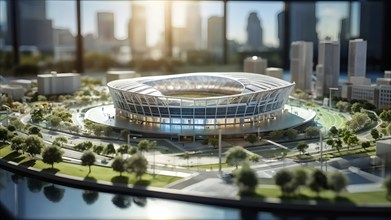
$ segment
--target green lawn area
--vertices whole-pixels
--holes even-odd
[[[118,172],[114,172],[111,167],[95,166],[96,165],[91,166],[91,172],[92,173],[88,174],[88,166],[81,166],[81,165],[63,162],[54,164],[53,170],[50,165],[44,163],[40,160],[30,160],[29,156],[25,154],[23,155],[11,150],[9,146],[0,148],[0,157],[4,157],[2,158],[19,163],[20,165],[33,167],[44,170],[42,171],[54,174],[55,173],[59,173],[68,175],[72,176],[85,178],[91,181],[101,180],[116,183],[123,183],[159,187],[163,187],[170,183],[181,179],[180,177],[160,175],[155,175],[155,177],[150,174],[144,174],[140,180],[136,178],[134,174],[130,174],[125,172],[120,177]]]
[[[344,126],[346,121],[347,121],[345,117],[340,113],[336,111],[331,111],[327,109],[322,108],[318,107],[320,108],[316,108],[317,112],[317,121],[322,124],[322,125],[328,129],[333,126],[337,127],[335,128],[340,128]]]
[[[289,197],[282,197],[281,190],[277,187],[261,187],[256,188],[257,197],[266,198],[278,198],[286,200],[302,200],[307,201],[311,200],[330,203],[336,203],[338,202],[365,205],[384,204],[390,205],[391,201],[387,200],[385,194],[386,196],[386,191],[368,192],[364,192],[354,193],[342,192],[338,197],[333,191],[327,190],[323,191],[319,194],[319,198],[314,192],[307,188],[303,188],[299,190],[301,191]]]
[[[361,148],[352,150],[349,150],[348,152],[347,148],[344,148],[340,150],[340,152],[329,153],[325,152],[324,153],[324,158],[332,158],[339,157],[347,155],[356,154],[367,154],[373,156],[371,155],[376,155],[376,150],[374,146],[373,146],[366,149]],[[315,158],[320,158],[320,156],[319,156]]]

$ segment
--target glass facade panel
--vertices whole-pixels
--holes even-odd
[[[228,107],[227,115],[231,115],[231,116],[236,114],[237,107],[236,106],[234,107]]]
[[[182,115],[191,116],[193,115],[193,108],[182,108]]]
[[[181,112],[180,108],[169,108],[170,113],[171,117],[181,117]]]
[[[196,108],[195,111],[195,116],[199,118],[201,116],[205,115],[205,108]]]
[[[222,115],[226,115],[227,108],[225,107],[218,107],[217,110],[217,115],[220,115],[218,116]]]
[[[149,107],[148,106],[144,106],[143,108],[144,112],[144,114],[148,116],[151,115],[151,111]],[[157,115],[158,117],[158,114]]]

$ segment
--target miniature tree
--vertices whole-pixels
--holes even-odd
[[[300,141],[297,145],[297,147],[298,151],[302,154],[306,152],[306,148],[307,150],[309,146],[308,145],[308,144],[303,141]]]
[[[338,129],[334,126],[332,126],[329,131],[329,133],[333,136],[339,135],[338,134]]]
[[[41,138],[37,136],[33,135],[30,135],[32,136],[28,136],[25,140],[25,143],[27,146],[26,152],[28,153],[33,157],[36,155],[41,153],[42,148],[45,146]]]
[[[340,192],[345,189],[348,183],[348,181],[347,177],[342,173],[337,171],[333,171],[328,177],[328,182],[331,189],[337,193],[338,196]]]
[[[296,139],[298,135],[298,131],[295,129],[291,128],[287,130],[286,129],[285,134],[288,138],[288,139],[292,140]]]
[[[149,150],[149,141],[145,139],[141,140],[138,144],[138,149],[141,153],[146,152]]]
[[[366,148],[370,147],[371,144],[370,141],[366,141],[361,143],[362,148],[366,149]]]
[[[349,151],[350,147],[352,147],[357,146],[359,143],[359,138],[358,140],[357,135],[354,134],[350,136],[347,141],[348,149]]]
[[[250,134],[246,137],[246,141],[253,145],[254,144],[258,141],[258,137],[254,134]]]
[[[296,170],[295,168],[293,178],[294,184],[297,186],[298,190],[300,186],[306,186],[308,179],[308,174],[306,170],[302,168],[297,168]]]
[[[105,147],[104,152],[104,154],[109,155],[111,154],[112,155],[116,153],[116,150],[113,144],[111,143],[110,143]]]
[[[92,173],[91,172],[91,166],[95,163],[96,159],[95,154],[93,152],[89,151],[85,152],[84,152],[81,158],[81,165],[86,166],[90,167],[89,168],[89,170],[88,174]]]
[[[244,195],[253,194],[257,185],[258,185],[258,181],[257,176],[254,170],[251,169],[247,163],[244,163],[242,167],[236,172],[235,173],[234,179],[237,186],[238,186],[240,195]]]
[[[321,191],[328,188],[328,184],[326,175],[320,170],[316,169],[312,174],[311,176],[311,180],[309,184],[310,189],[315,192],[316,192],[318,197],[319,197],[320,190]]]
[[[122,172],[126,171],[125,170],[125,160],[121,157],[116,157],[113,162],[112,165],[113,170],[120,173],[120,176],[122,176]]]
[[[127,171],[133,172],[138,179],[141,179],[142,175],[146,173],[147,171],[148,162],[144,156],[142,154],[138,153],[133,155],[125,161],[125,166]]]
[[[282,169],[278,171],[274,177],[276,185],[278,185],[279,186],[282,193],[282,194],[286,196],[287,195],[291,192],[290,188],[293,183],[293,176],[291,172],[285,169]]]
[[[66,143],[68,143],[68,139],[67,138],[63,136],[58,136],[60,137],[56,137],[54,141],[53,140],[52,145],[56,145],[62,147],[64,147],[62,146]]]
[[[11,139],[11,149],[17,151],[21,150],[23,154],[24,154],[27,149],[28,146],[26,145],[25,141],[25,137],[21,136],[16,136]]]
[[[8,132],[9,132],[7,128],[1,126],[0,129],[0,140],[1,138],[2,142],[6,142],[6,141],[8,138]]]
[[[127,144],[124,144],[120,145],[120,146],[117,150],[117,152],[123,155],[124,154],[128,153],[129,149],[129,146]]]
[[[209,137],[208,142],[208,144],[212,146],[213,148],[217,148],[218,146],[219,140],[215,137]]]
[[[232,148],[231,148],[227,151],[226,156],[226,162],[230,165],[235,165],[236,169],[238,168],[238,165],[247,159],[247,154],[241,146],[237,146]]]
[[[253,154],[249,156],[249,161],[252,161],[254,163],[259,162],[259,156],[254,154]]]
[[[97,145],[94,145],[93,148],[93,152],[99,155],[104,151],[104,146],[101,144]]]
[[[54,163],[58,163],[62,161],[62,158],[63,152],[59,147],[55,146],[51,146],[45,148],[42,154],[42,161],[47,164],[50,164],[52,169],[54,167]]]
[[[375,128],[371,130],[371,136],[374,138],[372,139],[378,140],[376,139],[380,138],[380,134],[378,130]]]

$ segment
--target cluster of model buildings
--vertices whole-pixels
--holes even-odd
[[[48,74],[42,74],[38,75],[36,80],[16,79],[17,80],[6,81],[4,78],[3,81],[0,85],[0,92],[6,95],[16,101],[22,101],[25,96],[26,92],[37,92],[41,95],[52,95],[67,94],[71,94],[80,89],[81,83],[81,75],[76,73],[62,73],[52,72]],[[32,87],[32,83],[36,83],[38,87],[34,88]]]
[[[36,80],[19,79],[8,81],[4,78],[1,78],[0,89],[0,93],[6,94],[9,97],[16,101],[22,101],[27,91],[28,92],[37,92],[41,95],[52,95],[67,94],[71,94],[79,90],[81,86],[81,75],[77,73],[62,73],[52,72],[48,74],[39,74]],[[140,75],[134,71],[120,70],[108,70],[106,76],[106,82],[108,82],[121,79],[139,77]],[[32,83],[36,83],[37,87],[32,89]]]
[[[372,84],[370,79],[366,77],[366,64],[367,42],[361,39],[357,39],[349,41],[348,70],[348,77],[346,82],[340,82],[340,43],[337,41],[319,41],[318,65],[317,63],[314,77],[313,71],[313,42],[298,41],[292,42],[290,53],[290,62],[291,80],[297,84],[295,88],[314,95],[314,97],[325,97],[330,95],[337,96],[351,100],[367,100],[380,108],[391,106],[391,71],[385,71],[384,78],[376,78],[376,84]],[[244,60],[244,71],[259,73],[276,77],[282,78],[282,68],[276,74],[276,68],[267,68],[267,60],[257,57],[249,57]],[[271,74],[270,70],[273,70]]]

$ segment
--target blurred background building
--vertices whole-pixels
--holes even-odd
[[[141,74],[167,74],[200,71],[239,71],[243,69],[243,60],[247,57],[257,56],[267,60],[269,66],[283,69],[283,78],[291,81],[291,61],[290,57],[291,43],[297,41],[311,42],[313,46],[312,64],[306,61],[315,77],[319,58],[319,41],[327,40],[338,41],[340,45],[340,66],[338,70],[341,77],[347,76],[348,66],[349,40],[360,38],[367,42],[366,64],[366,76],[375,78],[391,66],[390,52],[391,48],[390,41],[390,2],[381,0],[373,1],[364,0],[350,1],[239,1],[235,0],[219,1],[182,1],[100,0],[0,0],[0,71],[2,75],[35,75],[51,71],[72,72],[102,73],[111,68],[127,68],[135,70]]]

